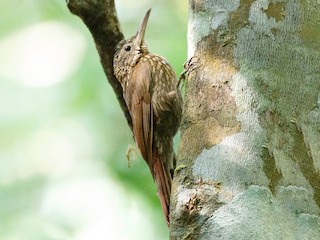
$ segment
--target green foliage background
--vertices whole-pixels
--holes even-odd
[[[139,154],[131,155],[130,168],[126,159],[127,148],[134,145],[133,138],[114,95],[104,76],[93,41],[87,29],[80,19],[69,12],[64,1],[13,0],[0,2],[0,66],[0,236],[1,240],[69,239],[168,239],[168,231],[161,210],[152,178],[146,165]],[[118,13],[124,33],[128,37],[134,34],[147,9],[153,7],[146,36],[150,51],[166,57],[178,74],[182,71],[182,66],[186,58],[187,2],[178,0],[148,1],[123,1],[116,1]],[[74,67],[56,81],[46,82],[66,65],[61,64],[67,57]],[[58,42],[53,42],[55,38],[68,41],[73,51],[69,52]],[[51,26],[63,30],[57,32],[49,31]],[[40,83],[31,77],[40,73]],[[20,50],[21,44],[25,46],[28,56]],[[54,48],[50,56],[46,56],[46,50]],[[35,27],[39,36],[30,34]],[[61,59],[64,53],[70,54]]]

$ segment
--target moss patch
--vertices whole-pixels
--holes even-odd
[[[278,2],[276,3],[269,3],[268,10],[267,8],[264,12],[266,13],[268,17],[272,17],[273,18],[278,22],[283,20],[285,15],[285,7],[286,3],[284,2]]]
[[[268,187],[269,185],[269,188],[273,194],[275,193],[275,189],[278,184],[278,183],[282,176],[282,174],[277,170],[275,158],[271,155],[267,148],[263,148],[261,156],[263,160],[263,169],[266,175],[270,181]]]

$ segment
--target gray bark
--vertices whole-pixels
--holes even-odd
[[[320,91],[320,3],[316,0],[255,0],[208,0],[202,1],[190,0],[189,33],[188,58],[194,57],[197,67],[189,73],[185,98],[184,119],[181,129],[181,140],[178,163],[173,187],[171,211],[171,225],[170,234],[172,239],[320,239]],[[121,87],[114,77],[112,70],[112,60],[115,44],[123,38],[115,12],[113,0],[90,0],[86,1],[70,0],[68,4],[69,9],[83,20],[93,35],[102,64],[109,81],[113,87],[130,126],[131,120],[123,100]]]
[[[197,60],[199,67],[190,72],[188,79],[178,163],[173,187],[171,211],[171,239],[320,239],[320,73],[320,2],[316,0],[290,0],[284,1],[272,0],[220,0],[204,1],[190,0],[189,13],[189,56]]]

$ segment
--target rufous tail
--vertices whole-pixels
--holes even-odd
[[[169,167],[165,164],[166,159],[162,159],[163,157],[156,154],[154,155],[154,159],[153,172],[154,180],[157,186],[158,196],[159,197],[163,212],[165,216],[167,223],[168,227],[170,227],[169,211],[170,201],[171,188],[172,180]]]

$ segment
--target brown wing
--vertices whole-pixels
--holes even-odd
[[[157,185],[158,193],[163,211],[169,227],[169,208],[170,202],[171,180],[170,170],[167,165],[166,153],[162,153],[163,150],[159,151],[158,147],[162,148],[162,144],[158,142],[159,145],[153,146],[155,140],[154,137],[154,111],[152,101],[153,79],[152,74],[152,67],[154,67],[148,59],[144,60],[146,61],[140,60],[134,68],[125,91],[125,99],[129,109],[132,118],[133,128],[136,143],[143,157],[147,163]]]
[[[133,69],[132,74],[125,91],[125,99],[129,109],[132,118],[133,128],[134,135],[136,143],[143,157],[147,162],[150,167],[152,159],[153,124],[153,110],[151,98],[150,87],[151,76],[150,71],[150,66],[148,62],[139,61],[137,65]]]

